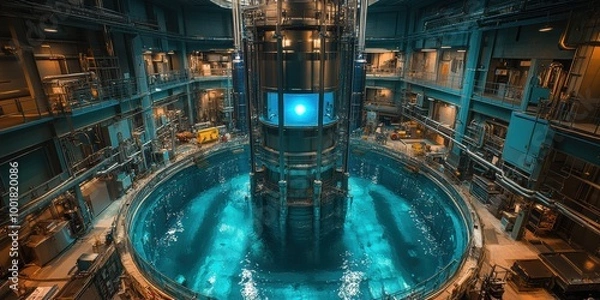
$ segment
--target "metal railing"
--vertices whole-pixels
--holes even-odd
[[[149,87],[154,88],[158,88],[166,86],[172,84],[182,83],[188,80],[190,76],[187,71],[176,70],[162,73],[156,73],[148,75],[148,83]]]
[[[523,92],[523,86],[515,85],[483,81],[475,81],[473,92],[473,98],[483,102],[500,103],[509,107],[520,107],[522,102]]]
[[[167,180],[173,175],[191,163],[191,160],[180,160],[167,168],[155,173],[154,176],[142,182],[142,187],[134,196],[129,203],[124,203],[121,207],[117,218],[125,223],[116,225],[124,227],[123,232],[124,240],[118,249],[121,256],[128,255],[132,258],[135,265],[144,277],[154,284],[160,286],[160,290],[163,290],[176,299],[200,299],[198,294],[192,290],[185,287],[175,281],[168,276],[159,271],[148,261],[139,254],[134,248],[131,241],[130,233],[133,220],[144,201],[154,190],[156,186]]]
[[[0,129],[8,128],[20,124],[39,119],[45,115],[49,115],[48,111],[42,111],[34,98],[28,96],[26,97],[19,97],[17,98],[0,100]]]
[[[410,71],[407,75],[407,79],[417,82],[437,86],[444,87],[452,89],[461,89],[463,84],[463,78],[462,74],[458,75],[444,75],[433,72]]]
[[[122,79],[108,80],[101,82],[101,88],[102,92],[101,95],[103,99],[112,99],[123,100],[134,96],[140,94],[137,86],[137,82],[136,78],[124,78]]]
[[[380,67],[376,67],[368,66],[367,71],[367,76],[380,77],[401,77],[402,75],[402,69],[400,68]]]
[[[460,264],[460,262],[456,260],[452,260],[452,261],[443,267],[438,270],[435,274],[413,286],[407,288],[403,290],[395,292],[389,295],[395,299],[423,299],[434,290],[439,287],[449,279],[453,276]]]
[[[105,147],[87,156],[83,159],[72,162],[69,167],[72,173],[76,175],[80,174],[90,168],[99,164],[104,160],[108,159],[106,153],[110,153],[111,149],[110,147]]]
[[[138,93],[137,84],[135,78],[108,80],[101,82],[97,80],[90,80],[87,78],[79,78],[77,77],[71,80],[59,81],[51,81],[44,83],[45,88],[51,110],[56,113],[66,113],[71,112],[76,109],[100,105],[104,102],[112,100],[120,100],[132,97]]]
[[[433,294],[438,293],[443,291],[443,285],[455,276],[461,266],[471,257],[481,260],[482,257],[474,257],[478,254],[471,251],[474,249],[473,228],[470,224],[475,224],[475,216],[465,201],[459,201],[464,198],[456,188],[449,188],[455,185],[451,183],[440,172],[428,166],[424,174],[438,185],[452,200],[456,206],[463,220],[467,231],[466,236],[468,240],[465,246],[465,251],[459,260],[454,259],[439,269],[435,274],[411,287],[389,294],[390,299],[424,299]],[[400,162],[410,165],[426,166],[426,163],[423,159],[412,157],[405,153],[401,152],[395,151],[385,146],[358,138],[352,138],[351,143],[354,147],[368,151],[374,151],[396,159]]]
[[[210,70],[202,71],[204,70],[195,70],[191,71],[191,77],[195,78],[204,77],[215,77],[230,76],[231,74],[231,69],[229,68],[210,68]]]
[[[209,297],[197,293],[190,289],[183,286],[156,269],[154,265],[141,256],[133,247],[130,236],[131,226],[133,220],[144,201],[156,187],[184,168],[193,163],[196,158],[214,154],[218,152],[239,149],[248,143],[245,136],[226,143],[220,143],[206,149],[189,151],[180,155],[172,165],[156,173],[150,178],[143,180],[137,192],[133,194],[129,200],[122,204],[118,216],[118,227],[122,227],[123,238],[118,249],[121,255],[130,255],[139,271],[150,278],[151,282],[157,285],[175,299],[210,299]],[[467,251],[473,248],[472,230],[471,226],[466,226],[468,240],[465,251],[460,260],[453,259],[428,278],[411,287],[387,295],[394,299],[422,299],[440,290],[447,281],[454,277],[457,271],[471,253]],[[354,138],[350,141],[354,148],[377,151],[405,163],[424,165],[424,161],[409,156],[405,153],[399,152],[377,144]],[[447,187],[451,184],[446,185],[446,180],[433,169],[427,168],[427,175],[435,181],[440,180],[437,184],[455,201],[465,223],[474,224],[473,216],[465,201],[456,201],[456,197],[461,197],[458,191]]]
[[[138,269],[148,280],[157,286],[157,289],[165,292],[175,299],[212,299],[209,297],[198,293],[180,284],[168,276],[157,270],[155,266],[136,251],[133,246],[131,240],[130,233],[132,229],[131,225],[138,211],[146,199],[155,189],[159,185],[184,168],[193,164],[198,158],[215,154],[222,151],[232,151],[240,149],[247,143],[247,137],[243,137],[233,139],[225,143],[219,143],[207,148],[197,148],[183,152],[178,152],[178,155],[173,163],[167,167],[152,175],[152,177],[142,180],[139,190],[132,194],[131,198],[121,205],[117,218],[117,226],[121,231],[122,237],[118,250],[121,256],[130,256]]]
[[[551,111],[547,117],[549,119],[555,124],[571,129],[595,135],[600,135],[600,104],[587,103],[583,103],[578,100],[574,101],[566,102],[560,102],[555,109]]]

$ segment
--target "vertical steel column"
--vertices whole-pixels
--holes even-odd
[[[482,36],[482,30],[476,30],[471,32],[469,43],[469,50],[467,53],[466,69],[463,88],[461,93],[460,104],[456,125],[454,138],[459,144],[462,140],[462,138],[466,129],[470,101],[473,95],[474,83]],[[457,154],[461,151],[455,144],[451,151]]]
[[[190,85],[192,81],[187,81],[185,85],[186,95],[186,99],[188,107],[188,117],[190,124],[188,125],[193,126],[194,122],[195,122],[194,117],[194,109],[193,101],[191,93],[192,93]],[[181,56],[183,64],[183,71],[187,73],[189,69],[189,64],[187,54],[186,56],[187,50],[186,43],[184,42],[180,42],[181,48]],[[189,72],[188,74],[190,78],[190,80],[192,76]]]
[[[156,127],[152,109],[153,105],[149,90],[146,71],[144,67],[145,63],[141,54],[142,50],[141,36],[137,35],[131,39],[132,48],[132,52],[134,56],[134,70],[137,81],[139,92],[142,96],[141,99],[141,107],[146,137],[150,140],[156,139]]]
[[[281,233],[281,242],[285,248],[286,233],[287,217],[288,206],[287,208],[287,182],[284,180],[280,180],[279,183],[280,202],[281,208],[280,206],[279,224],[280,228],[279,229]]]
[[[314,256],[315,261],[319,261],[320,241],[320,230],[321,208],[322,182],[322,181],[318,180],[314,180],[313,191],[314,195],[313,212],[313,219],[314,241],[313,239],[314,245],[314,250],[315,258]]]
[[[279,164],[278,168],[280,180],[279,182],[280,202],[280,224],[281,240],[285,245],[285,237],[287,218],[287,183],[285,180],[286,165],[285,167],[285,155],[286,149],[284,141],[284,101],[283,78],[284,74],[283,57],[283,38],[281,30],[282,16],[282,2],[281,0],[277,2],[277,21],[276,25],[277,47],[277,70],[278,110],[278,130]]]
[[[81,215],[86,229],[92,222],[93,217],[85,200],[79,184],[75,184],[73,188],[75,193],[75,197],[80,210],[81,210]]]
[[[316,165],[314,185],[313,210],[313,224],[314,233],[313,240],[315,244],[315,254],[318,255],[320,230],[320,217],[321,195],[322,184],[321,180],[322,164],[323,138],[323,124],[325,81],[325,65],[326,61],[325,56],[326,52],[325,51],[326,29],[325,25],[326,5],[326,0],[322,0],[322,4],[320,18],[320,29],[319,33],[320,53],[319,62],[320,60],[319,71],[319,93],[317,115],[318,113],[317,121],[317,138]],[[318,261],[318,256],[314,258]]]
[[[43,84],[40,77],[32,48],[36,42],[42,43],[43,40],[37,40],[33,38],[27,38],[27,31],[22,20],[14,18],[10,18],[10,31],[12,36],[12,40],[17,50],[16,53],[23,71],[30,95],[35,100],[38,112],[39,113],[48,111],[52,114],[52,111],[49,106],[49,102],[43,88]]]
[[[252,108],[254,104],[251,98],[252,95],[251,90],[251,84],[248,79],[250,74],[249,73],[250,68],[253,64],[252,57],[249,57],[248,53],[253,53],[251,48],[253,44],[252,42],[248,42],[245,46],[244,57],[244,61],[248,62],[249,68],[246,68],[244,74],[244,83],[245,93],[243,96],[246,102],[246,119],[245,119],[248,132],[249,139],[250,161],[250,172],[254,173],[256,172],[255,159],[255,151],[256,151],[254,143],[255,141],[255,137],[252,128]],[[253,192],[252,195],[256,195]]]

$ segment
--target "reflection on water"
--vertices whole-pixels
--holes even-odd
[[[320,264],[301,261],[306,256],[289,253],[289,263],[283,264],[276,261],[270,249],[275,246],[267,244],[254,229],[248,196],[248,175],[227,176],[227,171],[219,171],[217,178],[219,184],[201,191],[178,205],[170,205],[163,201],[164,197],[183,197],[181,193],[168,190],[156,193],[157,201],[144,212],[144,221],[135,224],[133,238],[134,245],[158,270],[199,293],[221,299],[351,299],[378,298],[413,286],[431,276],[453,259],[460,257],[464,249],[464,230],[450,201],[435,185],[418,175],[402,173],[389,162],[382,162],[384,167],[368,163],[367,158],[360,158],[354,164],[353,174],[357,177],[350,178],[350,201],[343,230],[339,239],[321,243]],[[164,184],[161,188],[176,188],[191,183],[187,174]],[[196,170],[185,170],[181,172],[199,172]]]

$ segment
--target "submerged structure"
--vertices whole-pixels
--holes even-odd
[[[251,195],[256,227],[282,251],[293,249],[318,258],[320,240],[330,237],[342,228],[347,209],[346,204],[348,189],[348,143],[350,129],[356,125],[359,113],[352,114],[354,104],[359,104],[364,93],[365,62],[362,58],[367,2],[325,0],[321,1],[271,1],[261,0],[241,8],[239,2],[233,2],[236,54],[234,62],[234,92],[240,108],[247,104],[247,114],[238,116],[250,134],[251,168]]]

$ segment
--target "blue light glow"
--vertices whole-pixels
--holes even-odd
[[[295,106],[294,110],[296,114],[300,116],[303,115],[306,111],[306,109],[304,105],[300,104],[299,104]]]
[[[284,93],[284,107],[283,112],[284,116],[284,125],[289,127],[312,126],[317,126],[319,110],[318,106],[319,102],[319,93]],[[269,92],[266,96],[266,106],[265,115],[261,118],[265,122],[274,125],[278,125],[279,119],[278,98],[278,94],[274,92]],[[323,124],[330,124],[336,120],[334,106],[334,92],[326,92],[324,95]]]

